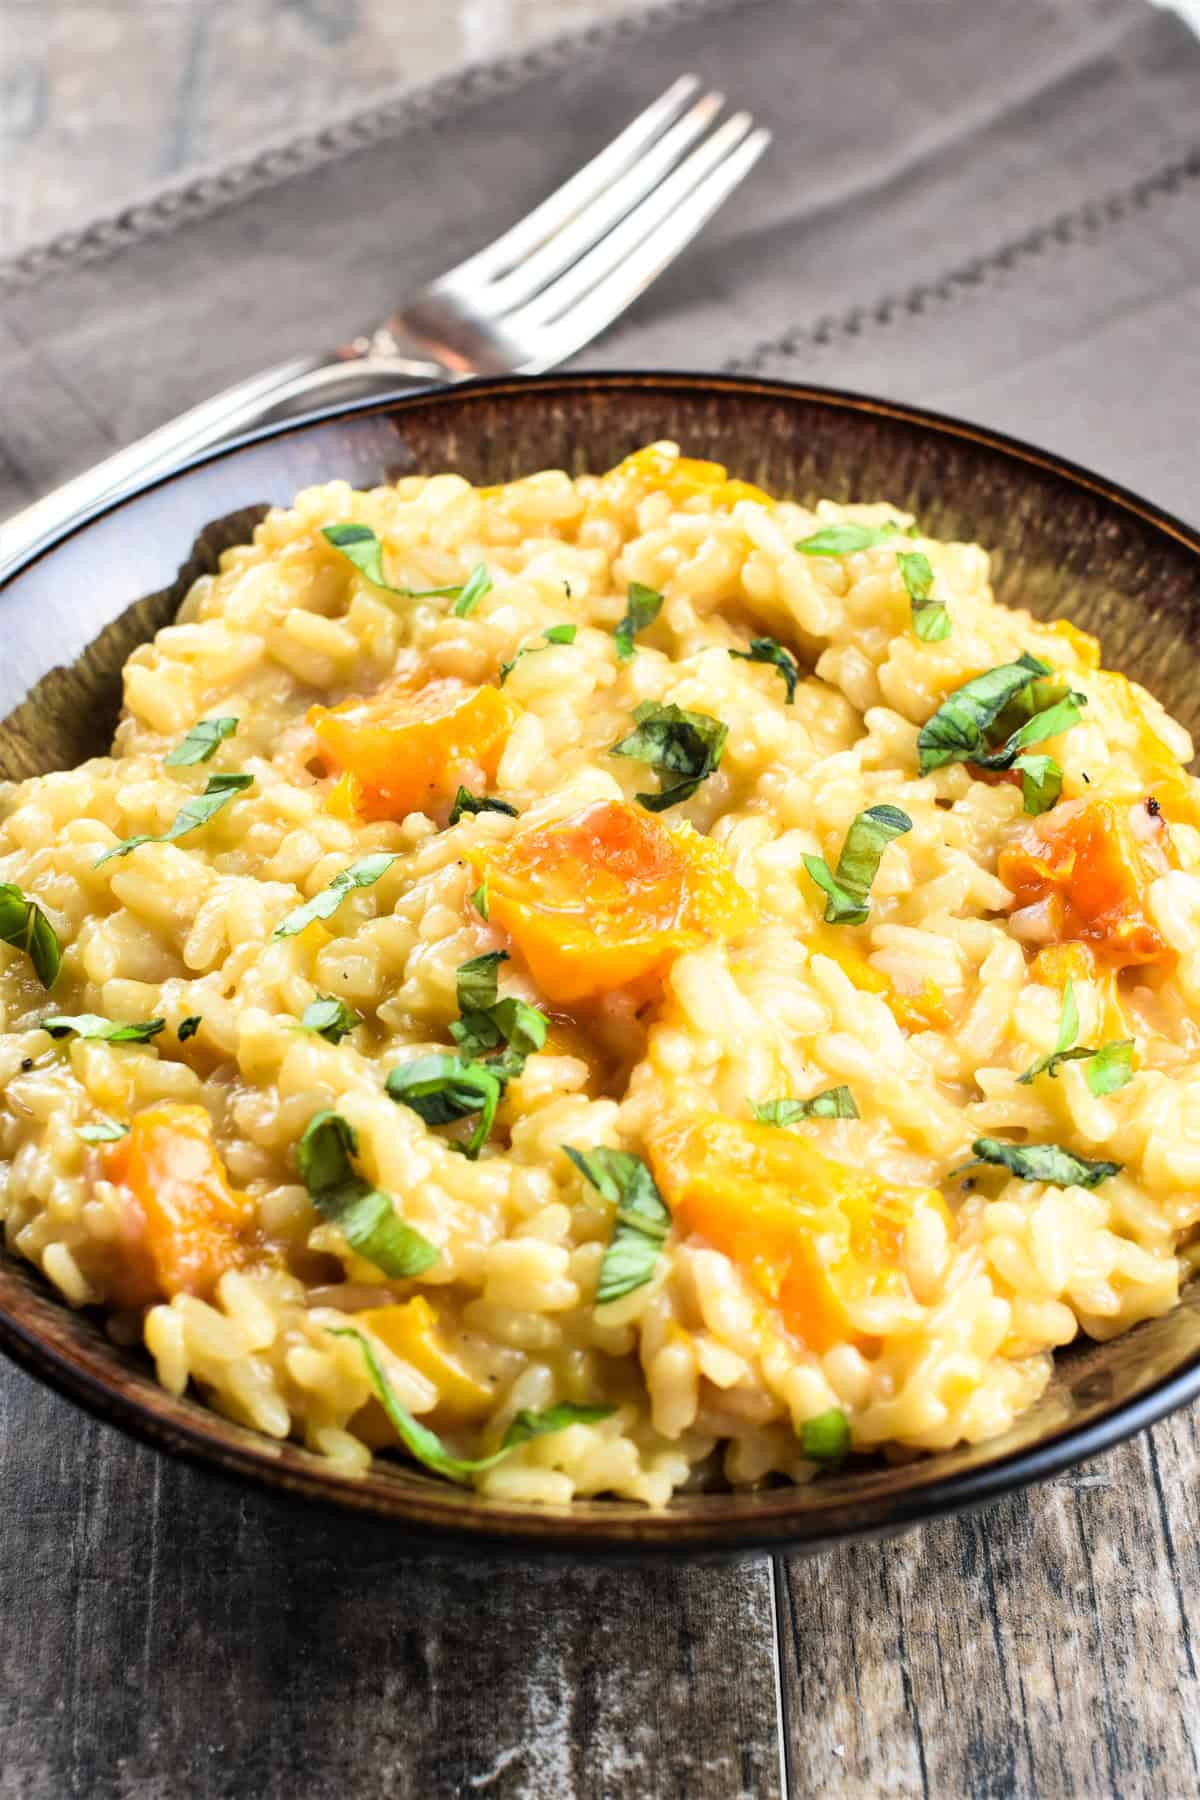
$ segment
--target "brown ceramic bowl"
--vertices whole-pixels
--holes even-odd
[[[14,777],[71,764],[106,747],[120,698],[119,668],[131,647],[169,619],[187,584],[223,546],[245,536],[263,503],[287,502],[300,487],[339,475],[367,487],[412,470],[456,468],[475,481],[499,482],[538,468],[603,469],[646,441],[668,437],[780,495],[890,500],[915,511],[932,535],[978,540],[993,549],[997,595],[1046,617],[1067,616],[1102,637],[1106,661],[1143,681],[1194,731],[1200,728],[1200,541],[1194,532],[1112,485],[1011,440],[910,408],[841,393],[723,377],[605,374],[491,381],[372,404],[277,428],[200,461],[76,527],[0,590],[0,775]],[[0,1345],[25,1368],[106,1419],[157,1445],[241,1477],[393,1519],[402,1534],[452,1543],[585,1555],[677,1552],[714,1555],[767,1545],[809,1550],[975,1505],[1095,1454],[1200,1394],[1200,1315],[1196,1297],[1110,1343],[1062,1353],[1049,1392],[1006,1438],[896,1466],[866,1460],[806,1487],[684,1496],[659,1514],[622,1502],[585,1501],[560,1510],[492,1503],[397,1462],[379,1461],[366,1479],[345,1478],[296,1444],[271,1442],[155,1385],[147,1357],[114,1349],[94,1318],[68,1310],[25,1262],[0,1255]]]

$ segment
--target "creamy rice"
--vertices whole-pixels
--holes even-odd
[[[0,946],[0,1211],[9,1247],[34,1262],[71,1305],[103,1307],[114,1336],[144,1340],[161,1380],[276,1438],[294,1435],[351,1472],[397,1441],[378,1400],[364,1341],[396,1404],[468,1459],[495,1451],[516,1415],[564,1405],[585,1411],[470,1477],[483,1492],[533,1502],[609,1493],[659,1505],[689,1481],[810,1480],[831,1456],[805,1423],[845,1420],[854,1450],[933,1450],[1002,1433],[1046,1386],[1053,1351],[1082,1333],[1104,1339],[1176,1304],[1200,1207],[1200,840],[1187,734],[1143,690],[1099,669],[1091,639],[994,603],[984,549],[928,540],[893,506],[777,503],[661,445],[602,477],[548,472],[489,490],[447,473],[358,494],[340,481],[306,491],[192,588],[177,621],[131,657],[113,755],[0,790],[0,879],[38,902],[62,946],[62,971],[47,994],[20,945]],[[646,831],[702,897],[634,964],[584,944],[567,976],[533,952],[518,926],[522,857],[537,834],[603,815]],[[918,733],[957,688],[1027,654],[1087,701],[1069,728],[1035,746],[1061,768],[1061,798],[1032,818],[1018,779],[959,760],[918,774]],[[388,1073],[421,1057],[453,1055],[457,970],[494,950],[500,992],[548,1015],[549,1036],[509,1081],[477,1161],[460,1151],[477,1120],[433,1124],[384,1088]],[[311,713],[396,685],[402,698],[486,695],[490,733],[465,734],[413,798],[347,777]],[[390,1277],[315,1208],[296,1146],[324,1108],[357,1134],[353,1168],[431,1248],[427,1268]],[[637,1286],[597,1304],[615,1209],[562,1148],[629,1151],[651,1169],[672,1217]],[[728,728],[717,766],[679,803],[653,813],[635,799],[677,779],[612,751],[644,702],[677,706]],[[883,804],[912,824],[882,849],[862,924],[827,923],[806,855],[833,869],[855,816]],[[151,1119],[210,1145],[218,1197],[195,1231],[196,1191],[151,1157],[133,1167]],[[968,1164],[981,1138],[1120,1167],[1089,1186]],[[1087,909],[1080,884],[1100,853],[1080,819],[1120,832],[1133,895],[1121,916]],[[351,865],[380,852],[393,860],[316,923],[277,937],[279,923]],[[160,836],[214,774],[253,777],[196,829],[98,861],[132,835]],[[404,599],[373,580],[323,534],[350,521],[372,528],[394,587],[452,592]],[[1073,998],[1075,1051],[1126,1043],[1124,1078],[1107,1091],[1087,1054],[1017,1080],[1056,1048]],[[844,1088],[856,1114],[756,1125],[754,1106]],[[950,635],[920,638],[901,557],[926,557]],[[144,1043],[44,1032],[49,1014],[166,1024]],[[204,763],[163,765],[190,727],[217,717],[238,720]],[[623,660],[614,635],[634,582],[664,600]],[[727,1176],[729,1143],[778,1188],[769,1220]],[[866,548],[816,555],[795,545],[845,522],[875,529]],[[299,1025],[321,995],[358,1016],[338,1043]],[[753,637],[775,639],[801,665],[794,702],[779,666],[740,658]],[[462,617],[454,594],[482,564],[492,586]],[[448,815],[458,785],[512,808]],[[647,923],[641,898],[624,921],[630,939]],[[850,1241],[830,1228],[859,1205]]]

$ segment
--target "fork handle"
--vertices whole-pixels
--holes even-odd
[[[350,359],[298,358],[278,365],[225,390],[86,470],[0,524],[0,582],[71,524],[147,480],[169,473],[187,458],[269,420],[329,399],[335,389],[384,383],[390,388],[418,387],[454,379],[441,365],[397,356]]]

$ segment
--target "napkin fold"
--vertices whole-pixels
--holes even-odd
[[[1176,16],[1136,0],[1006,0],[1002,7],[947,0],[679,0],[500,63],[469,69],[159,194],[0,265],[0,514],[10,510],[220,387],[284,356],[345,340],[532,206],[683,70],[693,69],[774,131],[774,143],[754,174],[673,268],[578,362],[579,366],[748,370],[908,399],[1007,429],[1091,465],[1193,521],[1200,521],[1194,438],[1200,391],[1200,43]]]

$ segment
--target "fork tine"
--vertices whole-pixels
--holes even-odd
[[[541,340],[537,355],[521,365],[521,373],[536,373],[561,362],[597,336],[661,274],[751,170],[769,144],[772,133],[761,128],[751,133],[693,189],[686,202],[675,209],[659,232],[644,241],[637,253],[619,262],[579,305],[534,333]]]
[[[599,153],[508,231],[440,277],[434,286],[438,291],[475,289],[481,283],[496,278],[532,252],[569,221],[638,158],[639,153],[676,119],[701,85],[695,74],[681,76]]]
[[[733,152],[754,124],[749,114],[742,112],[731,117],[693,152],[585,256],[555,282],[503,322],[519,334],[530,327],[549,325],[586,297],[636,253],[645,239],[669,222],[678,207],[686,206],[690,193]]]
[[[713,123],[723,105],[723,96],[712,91],[696,102],[623,173],[533,253],[473,298],[478,310],[496,318],[539,292],[599,242],[603,235],[663,180],[688,149]]]

